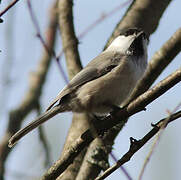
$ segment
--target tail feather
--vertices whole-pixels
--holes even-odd
[[[47,111],[38,117],[32,122],[22,129],[21,129],[17,132],[10,138],[8,146],[11,147],[15,144],[16,144],[18,140],[19,140],[28,133],[33,130],[41,124],[43,123],[57,114],[63,111],[61,107],[62,106],[56,106],[54,107],[48,111]]]

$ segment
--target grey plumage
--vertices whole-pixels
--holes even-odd
[[[62,98],[67,95],[71,93],[77,89],[82,85],[83,85],[88,82],[96,79],[106,74],[119,65],[124,55],[121,54],[116,52],[113,56],[111,51],[110,53],[109,51],[107,52],[102,53],[94,59],[81,71],[73,78],[70,82],[57,96],[49,106],[47,109],[47,110],[51,109],[54,104]],[[101,60],[104,59],[104,61]]]
[[[137,82],[141,77],[146,69],[147,63],[147,42],[148,40],[144,32],[138,29],[129,29],[115,39],[108,48],[95,58],[82,70],[73,78],[70,82],[58,95],[53,101],[47,109],[47,111],[26,127],[13,135],[9,142],[10,148],[17,141],[26,134],[44,122],[58,113],[67,111],[80,112],[78,113],[84,112],[98,115],[106,114],[112,111],[115,106],[119,106],[123,104],[130,94],[135,86]],[[58,103],[55,107],[54,105],[58,102]]]

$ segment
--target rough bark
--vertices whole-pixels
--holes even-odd
[[[82,68],[82,66],[80,60],[78,49],[78,40],[76,37],[74,28],[73,17],[73,4],[72,0],[59,0],[58,10],[59,12],[59,26],[61,34],[62,41],[64,54],[65,54],[66,61],[69,77],[69,79],[72,79]],[[61,157],[63,157],[65,152],[69,149],[71,145],[88,127],[87,115],[85,114],[74,114],[73,117],[71,126],[68,133]],[[78,172],[84,156],[85,152],[85,150],[80,153],[80,154],[75,160],[71,166],[57,179],[59,179],[63,180],[64,179],[68,180],[69,179],[75,179],[76,176]]]

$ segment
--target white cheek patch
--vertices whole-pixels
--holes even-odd
[[[110,45],[106,50],[106,51],[109,50],[107,51],[111,50],[115,51],[119,51],[123,53],[125,53],[130,46],[134,39],[134,36],[126,36],[128,37],[124,36],[119,36],[114,40],[113,41]]]

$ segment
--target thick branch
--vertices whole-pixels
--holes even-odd
[[[90,145],[84,158],[84,160],[82,164],[78,174],[76,178],[76,180],[95,179],[100,172],[101,170],[105,170],[109,167],[108,158],[107,154],[108,154],[111,152],[112,148],[112,141],[106,141],[101,138],[96,138]]]
[[[159,24],[160,19],[165,10],[171,1],[172,0],[140,0],[134,0],[132,4],[125,14],[125,15],[122,19],[117,25],[114,31],[108,41],[106,45],[106,47],[110,44],[115,37],[119,35],[121,29],[125,29],[131,27],[137,27],[141,28],[149,35],[153,33],[157,28]],[[154,11],[154,16],[153,14]]]
[[[44,52],[36,71],[31,76],[29,88],[24,97],[24,98],[19,106],[14,110],[10,112],[9,118],[8,127],[4,136],[1,142],[0,143],[0,171],[1,179],[3,179],[4,169],[4,165],[7,157],[9,153],[12,149],[8,148],[8,140],[16,131],[20,129],[21,124],[25,118],[32,110],[36,108],[39,103],[39,100],[41,93],[46,77],[49,67],[51,61],[51,57],[45,52]],[[54,10],[52,10],[50,21],[46,34],[46,38],[48,47],[51,49],[53,48],[55,41],[56,30],[57,24],[57,18]]]
[[[140,111],[144,109],[145,107],[167,91],[171,88],[176,84],[181,81],[181,68],[176,71],[170,75],[151,89],[146,92],[140,96],[126,107],[117,112],[116,112],[110,116],[106,117],[103,121],[99,120],[95,122],[92,122],[95,124],[95,128],[96,128],[99,135],[101,135],[108,130],[117,124],[119,124],[123,120]],[[74,159],[81,151],[84,148],[94,139],[91,134],[90,130],[87,130],[82,136],[78,138],[76,142],[73,143],[70,149],[65,153],[63,158],[59,159],[48,171],[42,178],[42,180],[49,180],[53,178],[54,179],[59,175],[64,172],[65,169],[72,163]]]
[[[59,23],[62,41],[64,52],[65,54],[68,71],[69,77],[71,80],[82,68],[82,66],[80,60],[78,49],[78,41],[75,35],[74,27],[73,23],[73,19],[72,8],[73,4],[72,0],[59,0]]]
[[[78,41],[76,37],[73,22],[73,14],[72,10],[73,4],[72,0],[59,0],[59,23],[62,40],[63,48],[65,54],[67,66],[69,77],[69,79],[72,79],[74,75],[76,75],[82,68],[79,55],[78,48]],[[87,118],[88,118],[86,114],[74,114],[73,117],[72,123],[70,128],[68,134],[64,147],[63,151],[61,155],[63,157],[65,152],[69,149],[70,146],[80,135],[82,133],[87,129],[88,129]],[[76,176],[80,167],[85,151],[83,151],[75,160],[73,164],[65,171],[59,179],[61,178],[61,180],[69,178],[70,179],[75,179]]]

